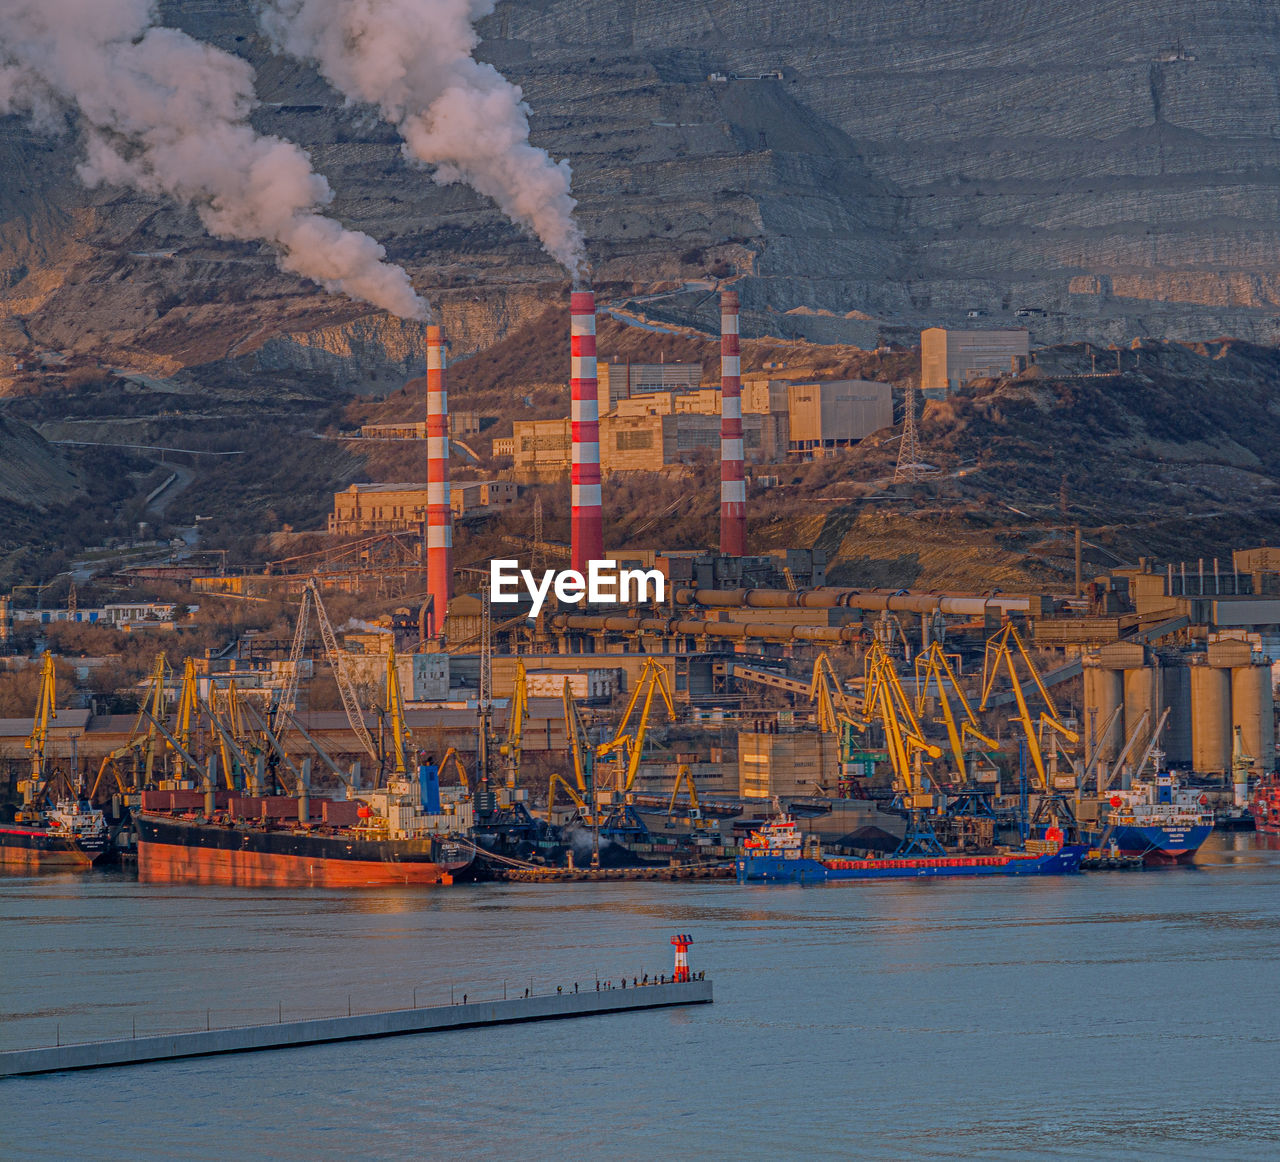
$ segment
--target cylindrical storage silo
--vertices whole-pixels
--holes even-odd
[[[1230,671],[1204,665],[1191,666],[1192,724],[1192,758],[1194,769],[1201,773],[1221,773],[1230,769],[1231,744]]]
[[[1241,729],[1244,752],[1252,758],[1251,769],[1270,772],[1274,767],[1275,754],[1274,733],[1274,701],[1270,667],[1266,664],[1252,665],[1233,668],[1231,674],[1232,727]]]
[[[1190,669],[1187,665],[1163,665],[1160,670],[1160,712],[1167,708],[1170,713],[1160,740],[1160,747],[1165,753],[1167,765],[1176,767],[1192,765],[1192,729]]]
[[[1138,727],[1146,714],[1145,726],[1130,753],[1129,763],[1134,766],[1141,756],[1156,724],[1157,668],[1153,666],[1123,670],[1125,738]]]
[[[1082,723],[1083,736],[1087,743],[1095,741],[1102,761],[1111,762],[1118,753],[1124,736],[1123,712],[1118,716],[1118,720],[1104,736],[1104,730],[1113,711],[1123,706],[1123,673],[1118,670],[1110,670],[1086,663],[1083,668],[1084,690],[1084,715]]]

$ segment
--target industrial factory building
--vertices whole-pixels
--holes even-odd
[[[837,380],[788,384],[789,452],[803,459],[821,458],[851,447],[875,431],[893,426],[892,387],[887,383],[862,380]]]
[[[948,391],[961,387],[974,379],[1010,373],[1016,359],[1026,360],[1029,355],[1029,334],[1026,329],[958,330],[936,327],[921,331],[922,365],[921,389],[926,398],[945,398]]]
[[[352,485],[334,495],[334,508],[328,519],[328,533],[336,535],[344,535],[421,530],[427,503],[427,484],[370,483]],[[518,494],[518,486],[511,480],[493,481],[456,481],[451,486],[450,507],[455,518],[474,515],[493,507],[513,504]]]
[[[827,455],[852,446],[874,431],[893,425],[892,388],[888,383],[860,380],[794,382],[762,380],[744,387],[742,413],[743,454],[748,462],[774,463],[793,455],[806,460]],[[721,438],[721,391],[714,389],[695,389],[687,391],[656,390],[620,399],[599,421],[601,468],[603,472],[650,471],[693,461],[701,454],[718,454]],[[568,420],[515,421],[512,449],[515,469],[521,479],[548,479],[568,470],[571,458],[571,428]]]
[[[597,363],[599,416],[603,416],[616,407],[619,401],[664,392],[680,394],[696,390],[701,382],[703,370],[701,362],[632,363],[615,358]]]

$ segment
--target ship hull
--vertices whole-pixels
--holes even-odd
[[[47,829],[12,824],[0,826],[0,869],[27,873],[48,870],[82,870],[90,868],[101,853],[91,853],[73,838]]]
[[[139,879],[144,882],[182,882],[255,887],[355,887],[401,885],[447,885],[471,860],[444,858],[440,844],[432,840],[369,840],[346,835],[321,835],[247,827],[220,826],[141,814],[137,817]]]
[[[1116,827],[1111,838],[1121,853],[1127,856],[1141,856],[1147,864],[1170,864],[1191,862],[1200,847],[1211,833],[1212,827],[1205,825],[1171,828],[1156,826],[1134,826],[1122,825]]]
[[[738,882],[824,883],[851,880],[869,880],[1003,876],[1063,875],[1078,872],[1087,847],[1080,845],[1067,845],[1054,854],[1032,855],[953,856],[891,858],[872,860],[838,859],[819,860],[769,855],[738,857],[737,862]]]

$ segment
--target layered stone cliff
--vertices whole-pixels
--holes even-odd
[[[1107,4],[802,0],[504,0],[482,24],[482,54],[526,91],[536,143],[571,161],[597,282],[610,297],[674,290],[710,275],[739,275],[746,331],[862,342],[968,316],[1009,323],[1023,306],[1045,311],[1031,320],[1034,339],[1239,336],[1269,342],[1280,338],[1280,85],[1280,9],[1256,0],[1122,0]],[[265,370],[323,371],[351,383],[410,371],[404,329],[277,270],[266,248],[209,240],[191,213],[129,191],[81,189],[73,173],[79,137],[40,138],[18,118],[0,119],[0,307],[3,351],[54,349],[158,373],[234,360]],[[378,238],[444,311],[460,353],[482,346],[564,288],[564,273],[485,199],[460,185],[441,187],[403,161],[394,131],[341,101],[309,68],[272,55],[255,28],[250,0],[167,0],[164,19],[249,59],[258,71],[258,127],[302,142],[336,189],[335,214]],[[703,286],[643,304],[652,317],[714,321]]]

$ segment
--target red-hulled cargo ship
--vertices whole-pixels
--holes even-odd
[[[298,821],[298,800],[284,797],[227,797],[210,816],[178,800],[182,795],[199,796],[196,792],[173,792],[170,810],[159,810],[146,801],[137,816],[139,879],[145,882],[191,882],[254,887],[352,887],[413,884],[445,885],[471,864],[475,849],[463,836],[471,820],[471,804],[461,799],[440,804],[439,814],[425,814],[402,785],[394,783],[389,790],[362,792],[358,800],[309,799],[306,824]]]

